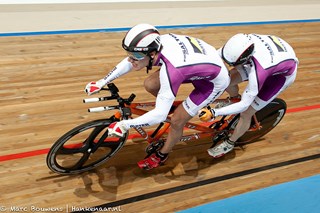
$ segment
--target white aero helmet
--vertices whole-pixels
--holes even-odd
[[[224,61],[228,64],[232,66],[234,66],[246,63],[251,57],[253,53],[254,49],[254,44],[251,38],[248,34],[239,33],[230,38],[227,42],[222,49],[222,54],[221,54]]]
[[[153,51],[157,51],[158,52],[161,48],[160,34],[157,29],[153,26],[148,24],[138,24],[130,29],[127,33],[122,42],[122,47],[128,52],[130,56],[136,60],[140,60],[142,59],[151,52]]]

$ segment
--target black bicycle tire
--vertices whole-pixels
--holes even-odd
[[[260,130],[252,131],[248,131],[242,136],[237,140],[237,145],[243,145],[255,142],[260,138],[268,133],[278,125],[283,118],[286,112],[287,106],[285,101],[279,98],[275,98],[275,99],[262,109],[256,113],[256,116],[262,127]],[[234,128],[239,119],[239,114],[230,124],[229,126],[230,128]],[[252,124],[254,124],[254,122],[252,119]]]
[[[66,143],[74,136],[84,131],[98,127],[102,128],[101,132],[114,121],[110,119],[99,119],[101,120],[96,120],[85,123],[78,126],[72,129],[59,138],[52,146],[49,151],[47,155],[46,161],[48,168],[52,171],[56,173],[65,175],[76,174],[82,173],[93,169],[101,165],[107,161],[117,153],[124,145],[127,139],[128,131],[124,136],[120,138],[116,145],[115,144],[116,148],[102,158],[79,169],[65,168],[57,163],[56,158],[58,153],[61,149],[65,143]],[[106,144],[111,144],[110,142]]]

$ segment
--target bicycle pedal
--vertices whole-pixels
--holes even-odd
[[[211,148],[215,146],[220,142],[228,138],[228,132],[226,131],[222,131],[219,133],[214,137],[212,139],[213,144]]]
[[[165,142],[165,141],[161,139],[157,141],[155,141],[151,143],[146,147],[145,151],[148,155],[149,156],[153,153],[154,153],[162,148]]]

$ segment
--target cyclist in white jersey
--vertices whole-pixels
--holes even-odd
[[[229,39],[223,47],[219,49],[219,52],[226,63],[234,67],[231,71],[231,82],[229,86],[226,90],[231,97],[240,97],[238,84],[244,81],[248,81],[246,88],[242,94],[240,102],[235,103],[221,108],[211,110],[212,117],[240,113],[240,119],[233,134],[227,139],[220,144],[208,150],[209,155],[216,158],[222,156],[233,149],[235,141],[243,135],[249,128],[252,116],[269,103],[284,90],[293,83],[296,77],[298,60],[292,47],[282,39],[276,36],[270,35],[246,34],[239,33]]]
[[[110,135],[114,135],[120,137],[124,135],[129,128],[143,126],[149,126],[157,124],[165,120],[171,108],[181,84],[186,83],[192,83],[194,88],[184,102],[174,110],[171,120],[171,127],[165,145],[158,151],[147,158],[138,162],[139,167],[148,170],[159,166],[167,159],[168,155],[175,143],[179,141],[182,135],[183,127],[187,121],[197,114],[200,109],[206,106],[221,95],[230,83],[228,71],[221,58],[214,47],[199,39],[187,36],[171,34],[160,35],[156,28],[148,24],[139,24],[130,29],[123,40],[123,48],[127,51],[128,57],[123,60],[104,78],[95,82],[90,82],[86,87],[85,91],[90,95],[97,92],[108,83],[131,70],[140,70],[147,66],[147,71],[154,66],[159,66],[160,70],[151,74],[151,75],[145,82],[145,89],[156,97],[156,104],[154,109],[143,115],[133,119],[112,123],[108,129]]]

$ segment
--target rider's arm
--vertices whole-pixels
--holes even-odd
[[[240,102],[235,103],[228,106],[217,109],[215,109],[215,116],[227,115],[240,113],[246,110],[251,104],[254,100],[258,93],[258,83],[257,79],[256,70],[252,68],[249,72],[248,79],[248,83],[242,95],[241,100]]]
[[[132,64],[129,62],[127,57],[124,59],[116,66],[102,79],[96,82],[100,85],[104,85],[103,86],[111,82],[115,79],[129,72],[132,68]]]
[[[128,129],[133,127],[144,126],[149,126],[157,124],[165,120],[175,99],[175,97],[171,89],[167,74],[165,70],[160,70],[160,81],[161,87],[156,99],[156,104],[154,109],[141,116],[134,119],[128,120],[123,120],[122,122],[126,127]]]

